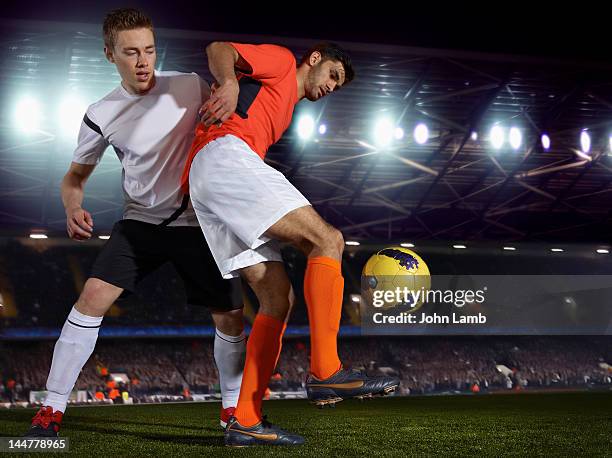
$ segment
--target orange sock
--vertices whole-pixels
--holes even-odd
[[[309,258],[304,281],[304,293],[306,301],[310,326],[311,350],[311,373],[319,379],[327,378],[336,372],[341,365],[337,352],[337,336],[339,329],[342,307],[344,280],[342,276],[340,262],[328,257],[314,257]]]
[[[258,313],[255,319],[247,344],[246,358],[239,398],[235,413],[235,417],[242,426],[250,427],[260,422],[262,418],[261,413],[261,407],[263,398],[277,361],[281,350],[282,337],[286,327],[285,323],[273,317]]]

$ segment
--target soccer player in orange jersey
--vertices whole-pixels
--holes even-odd
[[[305,253],[308,258],[304,287],[310,325],[311,345],[311,366],[307,386],[308,399],[320,405],[332,404],[345,398],[387,393],[398,387],[399,379],[392,377],[369,377],[366,373],[344,369],[337,355],[337,337],[342,309],[343,287],[341,261],[344,244],[342,234],[322,219],[302,194],[279,172],[263,161],[269,147],[279,140],[290,124],[295,105],[304,98],[315,101],[347,85],[355,76],[349,55],[336,44],[321,43],[307,52],[299,64],[289,50],[281,46],[214,42],[207,47],[209,68],[216,81],[212,95],[202,108],[202,116],[183,176],[183,182],[188,189],[198,219],[223,278],[230,278],[240,275],[247,281],[261,304],[248,341],[243,380],[235,416],[226,427],[225,444],[234,446],[257,445],[292,445],[304,443],[301,436],[284,431],[262,419],[261,406],[264,393],[280,353],[282,337],[291,305],[293,292],[280,255],[279,241],[289,242]]]

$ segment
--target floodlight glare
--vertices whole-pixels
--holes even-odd
[[[420,123],[415,127],[414,132],[414,138],[417,143],[421,145],[424,144],[428,141],[429,137],[429,130],[426,124]]]
[[[512,127],[510,130],[509,135],[509,141],[511,146],[514,150],[518,150],[520,147],[522,143],[522,134],[520,130],[516,127]]]
[[[39,102],[34,98],[30,96],[25,96],[19,100],[15,108],[14,116],[15,126],[24,133],[31,133],[37,131],[40,127],[42,119],[42,110]]]
[[[374,133],[374,137],[375,141],[378,146],[385,146],[389,145],[393,138],[394,128],[390,120],[385,118],[378,121],[375,126]]]
[[[299,119],[297,128],[298,136],[303,140],[307,140],[312,137],[315,127],[315,123],[313,117],[309,115],[304,115]]]
[[[490,134],[490,141],[492,145],[495,149],[500,149],[503,145],[505,141],[505,134],[503,129],[500,125],[496,125],[492,127]]]

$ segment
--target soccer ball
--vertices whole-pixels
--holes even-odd
[[[371,256],[362,270],[362,288],[368,304],[373,304],[375,296],[380,299],[386,291],[397,291],[397,287],[403,292],[405,288],[409,291],[422,291],[422,298],[431,286],[431,279],[429,269],[421,257],[414,252],[404,247],[388,247]],[[382,309],[401,308],[401,311],[413,312],[419,309],[423,304],[423,299],[414,300],[414,296],[410,294],[406,295],[402,294],[400,301],[384,301],[384,305],[378,305]]]

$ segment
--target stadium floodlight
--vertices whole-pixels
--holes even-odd
[[[522,142],[522,134],[520,130],[516,127],[512,127],[509,132],[509,142],[511,146],[514,150],[518,150],[521,146]]]
[[[297,129],[299,137],[303,140],[307,140],[312,137],[315,127],[315,122],[312,116],[308,115],[304,115],[299,118]]]
[[[49,237],[45,234],[41,233],[33,233],[28,236],[32,239],[46,239]]]
[[[580,136],[580,140],[581,150],[584,154],[588,154],[590,152],[591,148],[591,138],[587,130],[586,129],[581,132]]]
[[[319,124],[318,132],[320,135],[324,135],[327,131],[327,126],[325,124],[321,124],[320,126]]]
[[[577,304],[574,298],[569,296],[564,298],[564,303],[569,307],[573,309],[575,309],[577,305]]]
[[[386,146],[390,144],[393,138],[394,130],[393,125],[389,119],[383,118],[378,121],[375,125],[374,132],[374,137],[375,143],[379,146]]]
[[[429,137],[429,130],[426,124],[422,123],[418,123],[414,130],[414,138],[417,143],[421,145],[425,144],[428,141]]]
[[[549,150],[551,145],[551,140],[547,133],[543,133],[541,136],[541,144],[544,150]]]
[[[344,243],[348,246],[359,246],[360,244],[360,242],[356,241],[349,241],[351,240],[347,241]]]
[[[453,245],[453,248],[456,249],[464,249],[468,248],[464,245],[458,244]]]
[[[98,238],[102,240],[108,240],[110,239],[110,235],[99,235]]]
[[[471,137],[472,141],[477,141],[478,139],[478,133],[476,131],[472,131],[471,133]]]
[[[516,247],[509,246],[505,246],[504,245],[503,250],[508,251],[516,251]]]
[[[490,141],[492,145],[495,149],[501,149],[505,141],[505,133],[503,127],[496,125],[491,128],[490,134]]]
[[[58,122],[62,135],[67,138],[76,140],[81,123],[82,120],[87,108],[85,103],[75,94],[69,94],[64,97],[58,108]]]
[[[361,299],[361,296],[358,294],[351,294],[350,297],[351,297],[351,301],[355,303],[360,303]]]
[[[40,129],[40,125],[42,120],[42,109],[40,103],[34,98],[30,96],[25,96],[17,102],[15,109],[14,118],[15,126],[21,131],[27,133],[32,133]]]
[[[551,250],[549,251],[554,252],[563,252],[564,250],[560,248],[551,248]]]
[[[407,248],[411,248],[415,246],[413,243],[401,243],[400,246],[403,247]]]
[[[403,139],[405,134],[403,129],[400,127],[396,127],[394,131],[394,136],[396,140],[401,140]]]
[[[597,249],[596,252],[600,254],[609,254],[609,250],[607,249]]]

